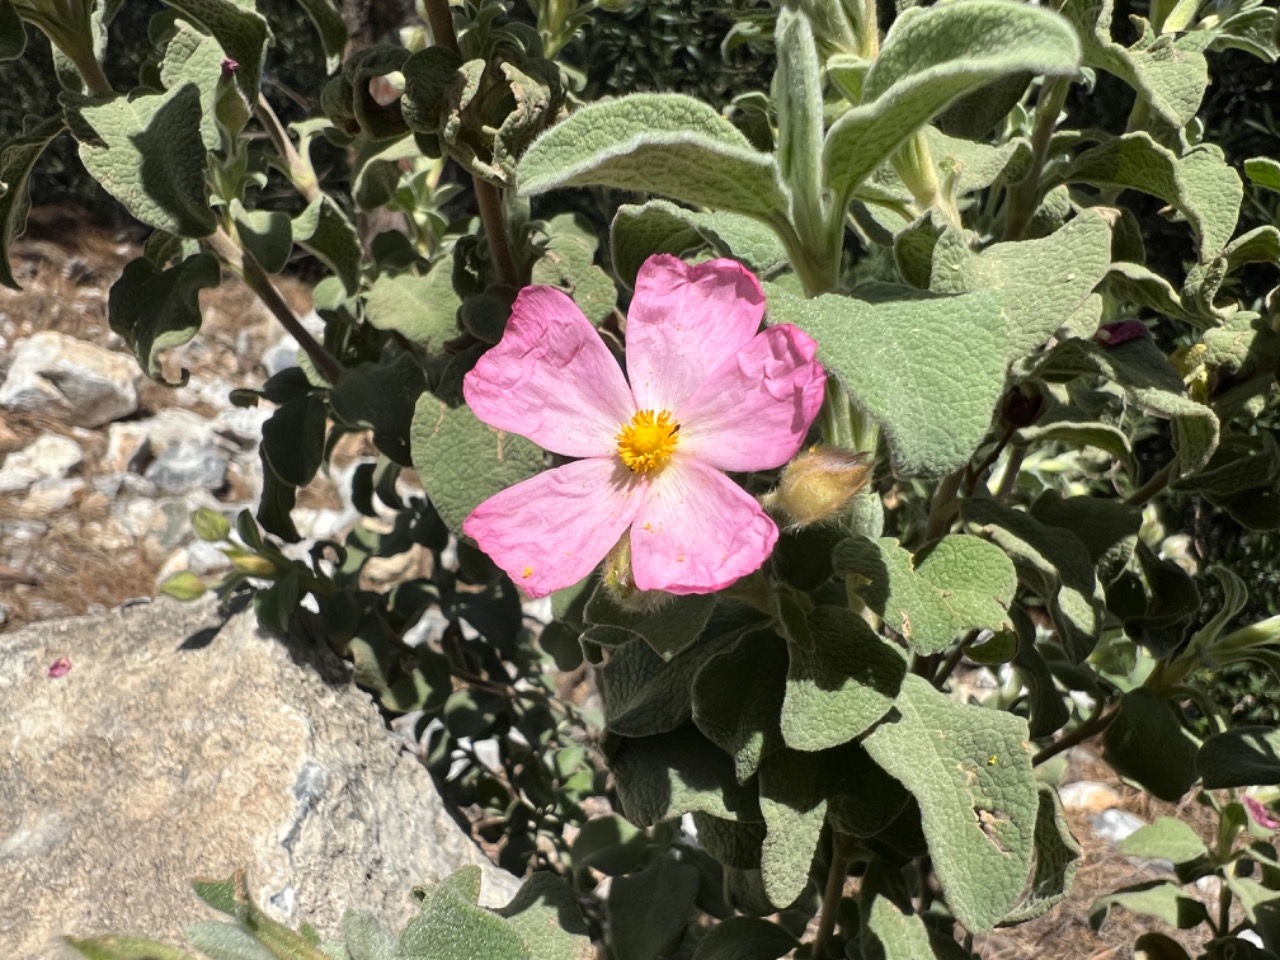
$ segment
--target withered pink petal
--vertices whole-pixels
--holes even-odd
[[[47,670],[47,677],[50,679],[58,679],[66,675],[71,670],[71,662],[69,658],[65,656],[61,656],[54,661]]]
[[[631,394],[620,368],[599,335],[573,301],[561,291],[545,286],[530,286],[519,294],[502,340],[482,356],[463,381],[464,398],[478,418],[490,426],[523,436],[555,453],[573,457],[612,456],[616,451],[616,436],[621,426],[630,421],[634,411]]]
[[[627,373],[638,409],[677,411],[714,371],[746,345],[758,331],[765,309],[765,297],[757,279],[737,261],[720,259],[692,265],[664,253],[648,259],[638,273],[635,294],[628,313],[626,332]]]
[[[706,463],[726,471],[747,471],[771,469],[789,461],[800,449],[824,399],[826,373],[815,359],[817,346],[807,334],[789,325],[778,325],[759,334],[715,371],[677,412],[682,450]]]
[[[776,526],[752,497],[716,469],[694,458],[676,458],[652,481],[631,529],[633,577],[640,590],[662,590],[675,594],[711,593],[758,569],[769,556],[779,534]]]
[[[552,469],[504,490],[480,504],[466,519],[462,529],[530,597],[540,597],[579,581],[592,571],[630,526],[644,498],[644,487],[615,457],[585,459]]]

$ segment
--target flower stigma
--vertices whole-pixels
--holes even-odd
[[[636,412],[630,422],[624,425],[616,436],[618,443],[618,455],[631,472],[647,473],[659,471],[669,460],[677,444],[680,425],[676,423],[668,411],[641,410]]]

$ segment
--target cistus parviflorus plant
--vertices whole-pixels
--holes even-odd
[[[1280,526],[1280,449],[1276,436],[1280,160],[1228,154],[1203,138],[1225,122],[1201,110],[1221,50],[1277,59],[1277,9],[1261,0],[1156,0],[1124,20],[1109,0],[962,0],[934,5],[812,0],[741,9],[748,47],[771,44],[777,67],[769,90],[738,89],[728,104],[654,91],[583,103],[576,57],[596,39],[587,5],[424,2],[426,26],[344,57],[345,28],[324,0],[303,2],[331,70],[312,117],[285,128],[262,89],[272,36],[258,13],[230,0],[180,0],[158,15],[137,88],[110,90],[100,69],[103,9],[82,0],[50,31],[50,3],[0,4],[2,52],[20,56],[23,23],[51,33],[64,113],[11,133],[0,158],[4,250],[23,226],[26,178],[47,142],[69,133],[91,175],[154,233],[111,291],[110,321],[154,378],[174,378],[162,354],[199,332],[198,292],[230,274],[246,282],[302,345],[302,364],[235,398],[276,405],[261,442],[266,485],[256,517],[198,516],[197,533],[227,546],[234,572],[214,586],[225,598],[249,586],[262,621],[277,631],[310,617],[389,713],[420,712],[425,762],[509,870],[555,869],[578,893],[592,935],[613,958],[968,957],[976,934],[1036,918],[1067,896],[1079,855],[1052,785],[1065,752],[1096,735],[1116,773],[1164,801],[1194,795],[1220,815],[1213,841],[1158,822],[1129,851],[1172,860],[1182,881],[1218,875],[1216,901],[1170,880],[1099,902],[1210,930],[1203,957],[1280,957],[1276,851],[1259,836],[1280,771],[1274,728],[1233,726],[1202,678],[1239,663],[1280,672],[1280,618],[1242,620],[1247,582],[1182,523],[1194,511],[1261,535]],[[369,431],[382,457],[357,471],[353,494],[371,522],[296,559],[292,507],[343,433]],[[325,336],[310,337],[270,279],[303,253],[330,271],[314,292]],[[431,573],[376,593],[360,578],[364,562],[417,544],[431,556]],[[1000,687],[982,703],[966,702],[954,681],[976,665],[999,673]],[[361,238],[356,217],[385,207],[403,226]],[[603,715],[573,699],[564,678],[598,685]],[[524,594],[550,594],[551,622],[526,623]],[[1149,956],[1188,957],[1168,935],[1139,941]],[[505,941],[492,957],[575,956]],[[347,170],[318,171],[311,156],[323,140]],[[210,586],[188,575],[169,588],[189,596]],[[432,957],[473,956],[442,939]],[[396,484],[411,469],[424,493]],[[615,813],[588,817],[605,796]]]

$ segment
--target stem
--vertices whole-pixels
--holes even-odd
[[[940,183],[927,139],[922,131],[917,131],[893,157],[893,165],[911,193],[922,213],[930,209],[936,209],[953,225],[960,226],[961,220],[953,198],[948,196]]]
[[[860,54],[864,60],[872,61],[878,58],[879,50],[878,17],[877,0],[862,0],[862,13],[859,39],[861,46]]]
[[[203,241],[258,297],[306,353],[319,373],[332,384],[336,384],[344,369],[303,326],[257,261],[220,227],[214,233]]]
[[[1040,199],[1040,182],[1053,132],[1070,86],[1070,80],[1065,77],[1046,81],[1037,104],[1035,124],[1032,136],[1033,159],[1031,168],[1026,177],[1013,189],[1004,238],[1008,241],[1021,239],[1028,226]]]
[[[839,904],[843,896],[843,892],[852,845],[849,838],[838,832],[832,831],[832,857],[822,904],[818,928],[813,945],[812,956],[821,957],[826,942],[834,932]]]
[[[1061,753],[1104,731],[1116,717],[1116,710],[1107,711],[1100,707],[1092,716],[1070,732],[1033,756],[1032,761],[1033,766],[1037,766],[1051,759]]]
[[[1126,504],[1141,506],[1166,487],[1171,478],[1176,461],[1176,456],[1136,491],[1126,500]]]
[[[278,153],[284,158],[290,180],[308,202],[316,200],[321,194],[317,178],[309,158],[303,156],[297,151],[275,112],[265,97],[259,94],[255,108],[255,114]]]
[[[1225,936],[1230,927],[1230,915],[1232,900],[1232,891],[1226,881],[1226,874],[1228,870],[1234,873],[1234,863],[1227,863],[1220,881],[1217,928],[1216,932],[1218,936]]]
[[[962,467],[940,480],[933,497],[925,535],[925,543],[941,538],[945,534],[957,511],[956,496],[966,469]]]
[[[82,56],[72,54],[64,49],[64,51],[73,62],[92,96],[103,96],[113,93],[113,89],[102,70],[95,56],[90,52]]]
[[[940,691],[963,657],[970,644],[970,639],[965,639],[954,648],[931,681],[935,687]]]
[[[517,290],[524,284],[512,252],[503,209],[501,192],[494,184],[472,176],[479,215],[482,221],[491,259],[501,285]],[[457,53],[461,53],[454,29],[448,0],[423,0],[429,26],[436,44]]]
[[[1023,445],[1016,445],[1011,451],[998,489],[996,493],[996,499],[1002,503],[1007,502],[1013,491],[1024,460],[1027,452],[1027,447]]]

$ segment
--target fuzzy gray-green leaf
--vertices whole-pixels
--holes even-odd
[[[23,232],[30,204],[28,188],[28,180],[35,163],[46,148],[65,128],[64,120],[59,116],[42,121],[0,147],[0,183],[5,189],[0,195],[0,283],[15,289],[20,289],[13,275],[9,260],[9,251],[14,239]]]
[[[987,432],[996,401],[1004,385],[1007,322],[999,295],[986,291],[939,298],[904,289],[901,299],[875,302],[828,294],[805,301],[774,284],[766,284],[771,322],[789,322],[808,332],[819,344],[819,360],[842,382],[856,403],[884,428],[899,476],[939,476],[964,465]]]
[[[452,256],[438,263],[425,275],[404,274],[379,276],[370,290],[366,304],[366,320],[375,328],[398,332],[411,342],[438,353],[444,342],[458,336],[457,311],[461,302],[452,285]]]
[[[1023,891],[1032,865],[1035,826],[1039,802],[1025,720],[1005,713],[957,704],[920,677],[907,675],[897,702],[898,720],[881,724],[865,739],[865,747],[875,761],[906,786],[919,802],[931,857],[950,906],[961,923],[974,932],[990,929],[1014,907]]]
[[[1048,75],[1072,75],[1078,68],[1081,50],[1075,33],[1064,19],[1045,10],[1003,0],[974,0],[903,12],[886,36],[879,57],[864,79],[862,104],[844,114],[828,132],[823,155],[828,185],[835,193],[838,204],[845,203],[855,187],[924,124],[960,96],[1001,77],[1028,71]]]
[[[547,131],[527,149],[517,169],[520,194],[534,195],[565,186],[603,186],[661,194],[684,202],[766,218],[785,214],[788,205],[774,158],[756,151],[747,140],[711,107],[692,98],[673,94],[636,94],[616,100],[595,103],[580,110]]]
[[[220,267],[213,255],[201,253],[162,271],[143,256],[129,263],[111,289],[108,302],[108,315],[111,329],[125,340],[149,376],[164,381],[160,355],[161,351],[188,343],[200,329],[201,321],[199,290],[217,286],[220,280]]]
[[[237,62],[235,77],[237,85],[248,104],[256,104],[259,81],[262,74],[265,51],[271,39],[271,33],[264,18],[252,8],[232,0],[171,0],[170,6],[207,30],[217,41],[228,57]]]

